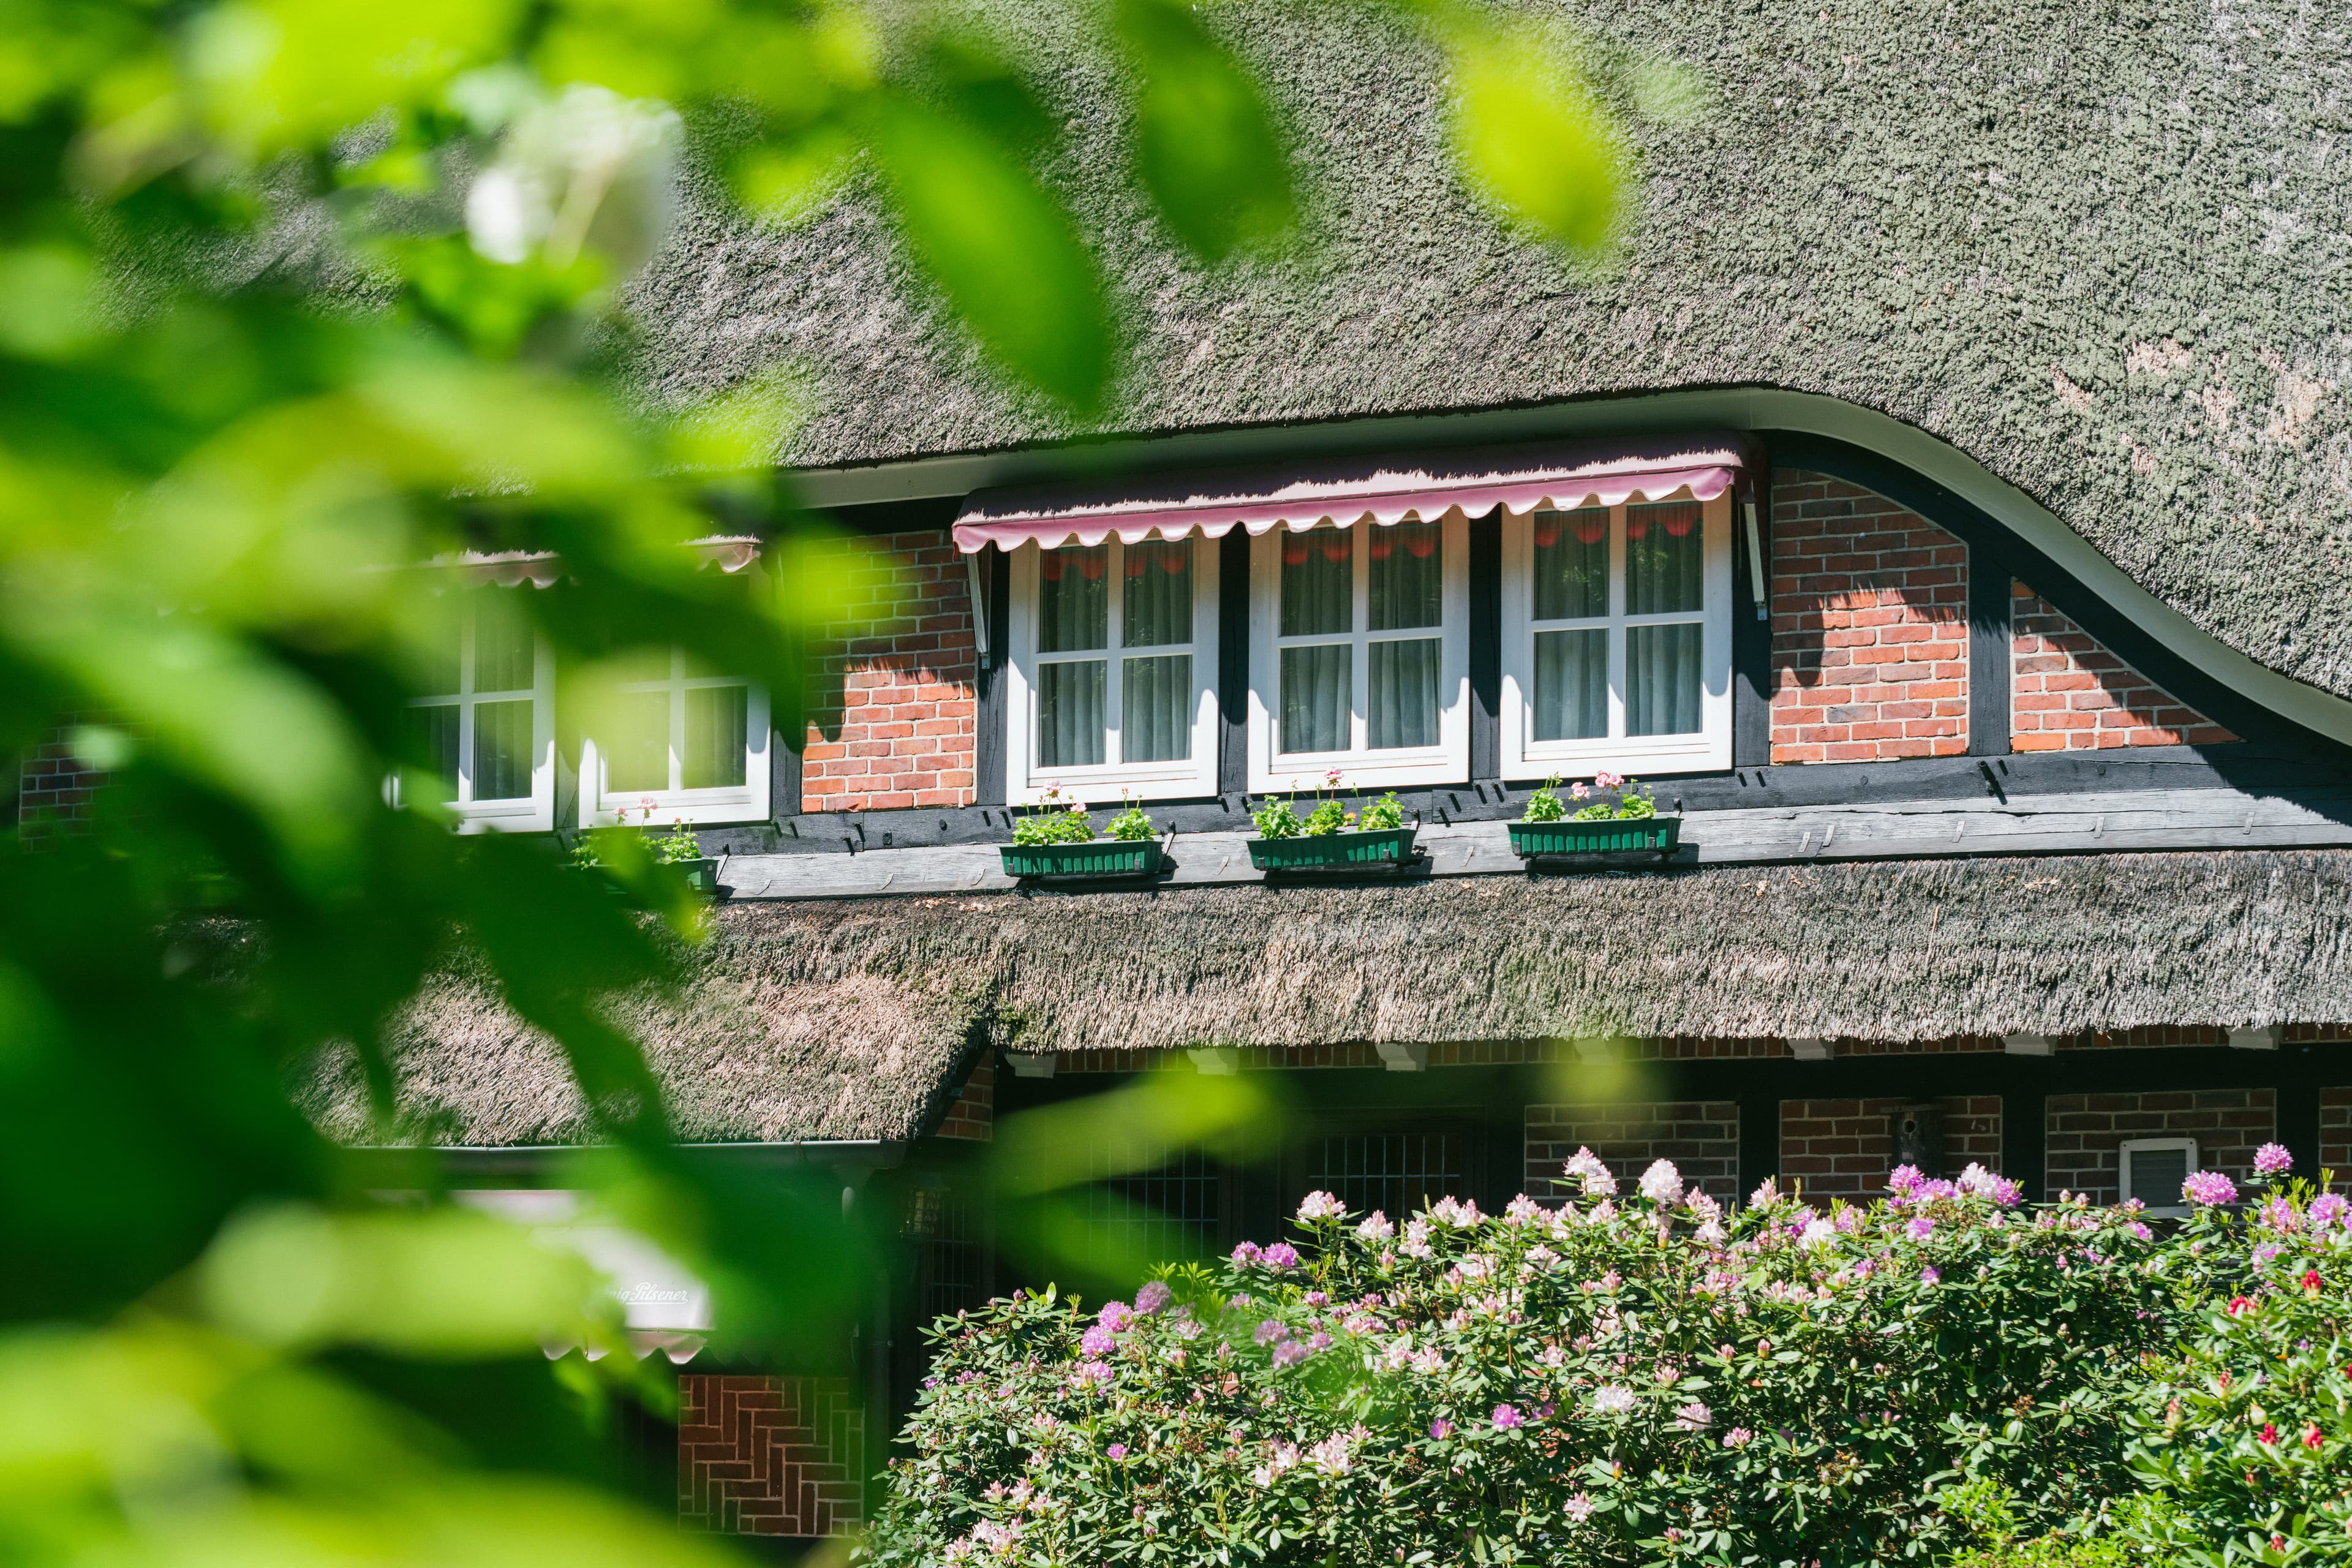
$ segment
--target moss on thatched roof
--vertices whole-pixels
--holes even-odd
[[[1892,1042],[2158,1026],[2327,1023],[2352,1016],[2352,851],[2241,852],[1717,868],[1568,878],[1484,878],[1357,887],[1217,886],[1146,893],[876,899],[726,906],[677,1000],[631,1004],[691,1139],[903,1137],[926,1129],[979,1039],[1030,1050],[1675,1037],[1862,1038]],[[471,1143],[553,1142],[585,1135],[584,1113],[552,1055],[478,986],[452,979],[414,1009],[400,1044],[404,1103],[447,1120],[451,1140]],[[322,1082],[313,1106],[337,1131],[355,1131],[356,1083]]]
[[[1685,62],[1704,89],[1695,123],[1639,128],[1643,184],[1623,265],[1594,278],[1507,238],[1452,172],[1436,64],[1419,46],[1381,37],[1359,8],[1240,0],[1214,14],[1268,75],[1312,175],[1313,233],[1297,266],[1236,265],[1214,272],[1179,263],[1119,174],[1128,154],[1108,64],[1081,42],[1070,8],[982,3],[1011,29],[1073,128],[1074,149],[1051,173],[1070,193],[1136,321],[1131,372],[1104,430],[1150,433],[1527,405],[1681,387],[1769,385],[1843,399],[1937,435],[2044,504],[2161,600],[2265,666],[2352,695],[2352,593],[2337,565],[2352,526],[2352,362],[2342,330],[2352,305],[2339,240],[2352,201],[2352,160],[2331,154],[2352,89],[2352,34],[2298,0],[2145,0],[2128,15],[2054,0],[1872,0],[1822,7],[1723,0],[1518,0],[1607,45]],[[887,222],[855,199],[797,229],[765,233],[704,207],[633,293],[647,335],[642,374],[656,396],[683,401],[782,363],[811,372],[823,395],[783,454],[796,465],[838,465],[1004,447],[1076,433],[990,384],[958,332],[919,299]]]

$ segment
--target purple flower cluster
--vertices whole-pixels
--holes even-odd
[[[1231,1260],[1237,1265],[1260,1267],[1277,1271],[1284,1271],[1295,1268],[1299,1265],[1299,1256],[1294,1247],[1287,1243],[1276,1242],[1262,1247],[1246,1240],[1237,1245],[1231,1256]]]
[[[2202,1206],[2221,1206],[2234,1204],[2239,1196],[2235,1185],[2226,1175],[2216,1172],[2200,1171],[2190,1174],[2182,1184],[2182,1194],[2187,1202]]]
[[[2277,1142],[2267,1142],[2257,1151],[2253,1159],[2253,1169],[2257,1174],[2267,1179],[2285,1175],[2293,1167],[2293,1159],[2289,1151]]]

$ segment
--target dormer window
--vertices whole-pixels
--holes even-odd
[[[407,710],[415,737],[447,793],[446,803],[464,827],[546,831],[553,826],[552,661],[514,595],[523,590],[494,588],[470,589],[448,602],[453,612],[425,678],[429,694],[412,700]]]
[[[712,824],[759,819],[768,813],[770,731],[767,693],[740,677],[708,668],[681,647],[639,649],[621,663],[611,706],[583,746],[581,826],[609,826],[622,822]]]

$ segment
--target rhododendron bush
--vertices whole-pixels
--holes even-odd
[[[866,1555],[877,1563],[1844,1563],[1938,1559],[1971,1544],[1968,1510],[1945,1507],[1956,1496],[1990,1497],[2030,1534],[2063,1527],[2202,1541],[2199,1510],[2115,1510],[2135,1464],[2165,1486],[2181,1466],[2248,1465],[2261,1497],[2283,1501],[2290,1471],[2314,1478],[2291,1503],[2313,1520],[2343,1425],[2342,1338],[2330,1313],[2342,1298],[2343,1212],[2286,1199],[2262,1222],[2267,1257],[2210,1209],[2179,1236],[2158,1236],[2131,1205],[2021,1207],[2014,1185],[1974,1166],[1956,1184],[1898,1169],[1882,1202],[1818,1205],[1766,1186],[1728,1214],[1659,1162],[1626,1194],[1601,1163],[1580,1152],[1560,1208],[1517,1198],[1499,1215],[1449,1198],[1401,1223],[1315,1194],[1299,1209],[1297,1242],[1243,1246],[1218,1269],[1181,1268],[1091,1312],[1047,1289],[950,1320]],[[2205,1363],[2268,1354],[2267,1438]],[[2253,1303],[2208,1319],[2201,1303],[2216,1289]],[[2201,1322],[2214,1346],[2184,1358],[2178,1334]],[[2252,1529],[2242,1495],[2230,1528]]]

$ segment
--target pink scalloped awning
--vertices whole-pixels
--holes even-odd
[[[1746,458],[1739,442],[1727,436],[1705,436],[1327,461],[1076,486],[978,492],[967,500],[952,531],[958,548],[969,554],[992,542],[1008,550],[1025,543],[1097,545],[1114,533],[1128,543],[1202,534],[1213,540],[1241,527],[1254,537],[1273,531],[1437,521],[1458,513],[1475,518],[1499,508],[1516,517],[1535,510],[1674,499],[1711,500],[1737,484]]]
[[[563,579],[565,568],[558,553],[546,551],[511,551],[490,552],[468,551],[435,558],[428,566],[451,569],[470,585],[551,587]],[[734,574],[749,567],[760,558],[761,542],[752,536],[712,536],[688,542],[685,547],[696,552],[699,569],[716,566],[724,574]]]

